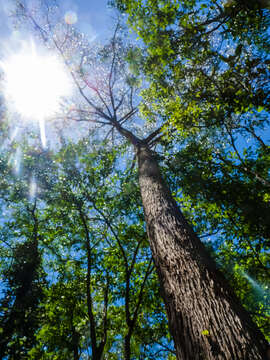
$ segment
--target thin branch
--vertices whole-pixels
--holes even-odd
[[[105,107],[108,112],[109,116],[112,117],[113,117],[113,116],[107,104],[101,94],[97,87],[95,87],[91,85],[90,84],[87,79],[83,78],[83,80],[87,86],[88,87],[96,93],[98,97],[101,101]]]
[[[243,167],[243,169],[246,173],[250,175],[255,176],[255,178],[265,186],[270,187],[270,183],[266,180],[264,179],[255,172],[252,170],[247,168],[245,162],[240,155],[236,146],[235,143],[233,136],[227,125],[225,124],[226,129],[230,137],[232,146],[239,160]]]
[[[261,138],[261,137],[258,136],[255,132],[255,131],[250,128],[249,128],[245,126],[240,126],[243,128],[248,132],[260,143],[264,150],[266,150],[268,147],[267,146]]]
[[[115,108],[115,115],[116,113],[122,104],[124,100],[125,96],[128,91],[128,90],[123,94],[122,94],[121,98],[118,103],[116,107]]]
[[[176,351],[161,343],[157,342],[156,343],[164,349],[162,350],[165,350],[169,352],[171,352],[171,353],[176,355]]]
[[[120,25],[119,22],[118,22],[115,29],[112,40],[113,54],[113,60],[112,58],[111,66],[109,74],[109,90],[111,102],[114,112],[114,116],[116,116],[116,112],[115,107],[113,93],[113,88],[114,84],[110,83],[112,82],[112,76],[115,62],[116,54],[115,47],[116,35]]]
[[[107,340],[108,322],[108,301],[109,283],[109,277],[107,271],[106,273],[106,285],[104,293],[104,305],[103,310],[104,314],[103,319],[103,337],[98,347],[98,353],[101,354],[103,353]]]
[[[200,238],[200,239],[211,236],[215,235],[220,232],[221,229],[216,230],[215,232],[211,232],[206,234],[204,234],[198,237]]]
[[[151,143],[151,139],[152,141],[159,133],[160,135],[161,129],[162,131],[163,126],[160,127],[154,131],[145,139],[144,138],[144,142],[147,144],[150,144]]]
[[[90,334],[93,351],[95,353],[97,348],[96,329],[96,323],[93,311],[93,303],[91,291],[91,269],[92,265],[91,254],[91,241],[89,235],[89,231],[87,223],[85,218],[85,214],[83,212],[80,204],[76,203],[79,214],[84,228],[86,240],[87,256],[87,279],[86,283],[87,291],[87,304],[88,314],[90,325]]]
[[[94,208],[103,218],[105,222],[113,234],[116,240],[121,252],[123,256],[126,268],[128,269],[128,264],[127,257],[125,251],[117,234],[114,230],[113,226],[101,210],[97,208],[94,202],[92,202],[92,204]]]
[[[253,245],[250,240],[249,236],[246,236],[245,238],[252,251],[261,267],[265,270],[270,274],[270,268],[269,268],[263,264],[259,256],[258,252],[254,249]],[[235,227],[237,229],[240,234],[241,232],[238,225],[236,223],[233,218],[230,214],[227,214],[230,220]],[[243,236],[239,237],[242,238],[242,237]]]
[[[134,327],[137,320],[139,309],[141,305],[143,298],[145,285],[147,280],[149,276],[152,272],[154,270],[154,266],[152,266],[153,260],[153,258],[151,258],[148,264],[147,271],[146,269],[145,275],[143,281],[141,285],[140,291],[138,297],[138,299],[133,316],[132,323],[132,327]]]
[[[138,112],[138,109],[136,108],[132,108],[130,111],[121,118],[118,120],[119,124],[123,125],[123,123],[127,121],[127,120]]]

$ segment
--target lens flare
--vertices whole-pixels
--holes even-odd
[[[69,12],[66,12],[64,17],[65,21],[68,25],[72,25],[76,23],[78,21],[78,17],[76,13],[72,11],[67,11]]]
[[[37,184],[35,179],[34,176],[31,180],[29,187],[29,199],[30,201],[34,200],[35,196],[36,198],[37,188]]]
[[[11,156],[9,158],[8,164],[11,165],[15,174],[15,175],[19,176],[21,172],[22,155],[22,151],[20,147],[17,147],[15,154],[11,154]]]

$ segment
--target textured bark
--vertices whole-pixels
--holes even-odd
[[[137,156],[139,167],[139,179],[144,210],[150,244],[161,285],[162,292],[167,312],[170,330],[174,340],[178,360],[226,359],[231,360],[263,360],[266,354],[267,343],[263,336],[231,291],[225,279],[217,269],[214,262],[199,239],[185,219],[162,179],[156,158],[146,146],[140,145],[137,152]]]

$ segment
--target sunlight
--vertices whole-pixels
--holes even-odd
[[[242,270],[241,272],[244,277],[248,280],[255,290],[256,289],[260,294],[261,295],[265,295],[269,297],[270,295],[270,294],[267,290],[268,288],[261,285],[250,276],[244,271]]]
[[[20,147],[17,147],[15,154],[11,154],[8,161],[8,164],[12,166],[13,170],[16,175],[20,175],[22,158],[22,151]]]
[[[37,184],[35,179],[34,176],[31,180],[29,188],[29,199],[30,201],[34,200],[35,197],[37,192]]]
[[[34,120],[39,122],[40,126],[41,136],[43,145],[45,145],[45,129],[44,120],[60,110],[60,104],[62,98],[71,94],[71,81],[64,66],[57,57],[50,54],[38,51],[34,42],[23,43],[23,45],[18,52],[14,52],[3,61],[0,64],[4,72],[4,91],[7,104],[9,104],[10,109],[20,114],[23,121],[28,120]]]

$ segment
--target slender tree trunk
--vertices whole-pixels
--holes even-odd
[[[171,195],[161,176],[156,158],[145,145],[138,145],[137,150],[137,155],[139,170],[139,180],[149,240],[159,278],[168,317],[169,325],[174,341],[178,360],[201,360],[206,359],[221,360],[261,360],[265,358],[267,343],[263,336],[251,319],[248,313],[241,306],[229,287],[225,279],[215,266],[214,262],[197,236],[188,224]]]
[[[128,333],[125,337],[124,340],[124,360],[130,360],[131,356],[131,350],[130,345],[131,337],[131,333],[129,330]]]
[[[72,323],[72,344],[73,356],[73,360],[79,360],[79,335],[76,331],[75,327]]]
[[[91,290],[91,273],[92,269],[91,250],[91,243],[87,223],[85,216],[82,211],[81,206],[78,206],[78,209],[80,216],[82,222],[84,227],[86,240],[87,260],[87,275],[86,280],[87,302],[87,309],[90,327],[90,335],[92,350],[92,360],[101,360],[103,357],[104,349],[106,344],[107,338],[107,327],[104,328],[103,338],[98,345],[97,339],[96,328],[96,322],[93,311],[92,295]],[[108,301],[105,296],[104,302]],[[105,317],[108,315],[106,313]],[[103,320],[106,321],[106,318]]]

